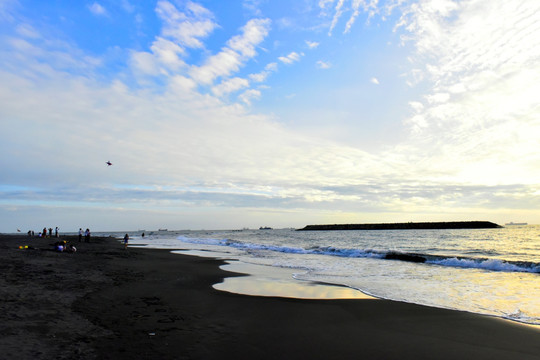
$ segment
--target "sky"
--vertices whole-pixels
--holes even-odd
[[[503,224],[510,221],[540,224],[540,2],[536,0],[224,0],[97,0],[0,0],[0,233],[59,226],[62,231],[76,231],[80,227],[101,231],[149,229],[232,229],[263,226],[300,228],[308,224],[485,220]]]

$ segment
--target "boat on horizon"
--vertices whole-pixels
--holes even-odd
[[[158,231],[162,232],[166,232],[169,230],[165,228],[163,229],[158,229]]]
[[[520,223],[508,222],[510,223],[506,223],[505,226],[524,226],[529,224],[527,223]]]
[[[265,227],[267,226],[263,227],[262,226],[258,229],[261,230],[272,230],[272,228],[270,227]]]

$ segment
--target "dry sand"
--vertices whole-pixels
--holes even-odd
[[[0,235],[0,250],[2,276],[0,283],[0,359],[309,359],[540,359],[540,333],[538,329],[494,318],[391,301],[366,299],[338,300],[312,300],[238,295],[214,290],[212,285],[233,274],[220,270],[221,260],[174,254],[161,250],[124,248],[120,242],[111,238],[93,238],[91,243],[78,243],[76,237],[60,237],[74,243],[79,250],[73,254],[53,252],[51,245],[56,239],[27,238],[23,235]],[[18,245],[30,245],[35,249],[19,250]]]

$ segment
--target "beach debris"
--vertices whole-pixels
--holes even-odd
[[[109,166],[110,166],[114,165],[109,161],[108,161],[105,163]]]
[[[150,336],[154,336],[157,334],[155,332],[151,332],[147,334]]]

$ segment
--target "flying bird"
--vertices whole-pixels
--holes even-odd
[[[109,161],[108,161],[105,163],[109,166],[114,165]]]

